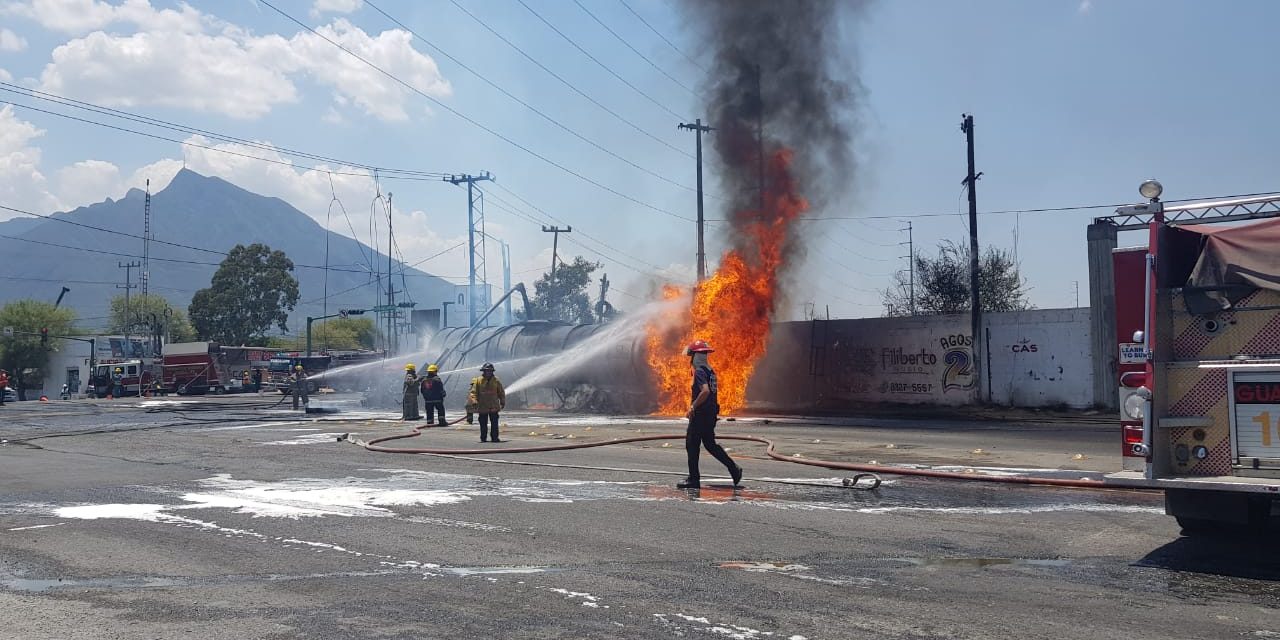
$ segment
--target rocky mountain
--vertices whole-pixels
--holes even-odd
[[[155,241],[151,243],[150,291],[185,309],[196,290],[207,287],[223,253],[235,245],[260,242],[285,252],[294,262],[300,286],[300,303],[290,317],[290,330],[302,331],[306,316],[322,316],[326,268],[326,235],[329,243],[328,269],[329,313],[341,308],[366,308],[373,305],[379,288],[369,269],[370,262],[385,271],[387,258],[355,240],[326,230],[313,219],[282,200],[249,192],[228,182],[183,169],[163,191],[151,195],[152,238],[189,247],[185,248]],[[71,289],[62,304],[76,309],[84,328],[104,327],[110,298],[122,292],[126,272],[117,265],[140,259],[143,240],[52,220],[16,219],[0,223],[0,303],[28,297],[54,302],[63,285]],[[141,236],[143,231],[144,193],[134,188],[123,198],[55,214],[55,218]],[[411,297],[422,308],[433,308],[456,295],[454,285],[427,273],[410,268],[403,278]],[[133,282],[138,284],[139,272],[133,269]],[[396,288],[401,287],[401,278],[396,274]]]

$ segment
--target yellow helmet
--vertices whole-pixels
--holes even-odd
[[[432,373],[436,373],[440,370],[436,364],[431,364],[426,368],[427,372]]]
[[[115,367],[117,368],[114,368],[114,372],[123,372],[123,369],[119,367]]]
[[[303,366],[301,365],[297,365],[293,368],[296,370],[303,370]]]
[[[416,369],[416,365],[412,364],[414,363],[410,363],[405,365],[405,367],[404,367],[406,371],[412,371]]]

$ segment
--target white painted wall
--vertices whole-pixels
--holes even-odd
[[[989,314],[984,323],[990,334],[988,345],[990,356],[989,378],[990,401],[996,404],[1023,407],[1041,407],[1061,404],[1081,408],[1094,405],[1092,376],[1090,310],[1085,308]]]

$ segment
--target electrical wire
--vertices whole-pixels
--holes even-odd
[[[523,0],[517,0],[522,6],[558,35],[589,59],[608,73],[641,96],[676,119],[685,120],[685,118],[624,78],[610,67],[602,62],[530,6]]]
[[[701,71],[706,72],[707,68],[684,52],[662,33],[651,24],[625,0],[618,1],[643,24],[669,46]]]
[[[602,110],[643,135],[674,151],[691,159],[695,157],[687,151],[660,138],[603,104],[559,74],[549,68],[485,22],[479,17],[454,0],[452,4],[496,37],[564,85]],[[437,46],[423,38],[371,2],[365,3],[443,55],[492,85],[494,84]]]
[[[572,0],[578,7],[625,46],[664,76],[677,85],[695,97],[698,95],[695,91],[670,74],[642,53],[636,48],[593,13],[579,0]]]
[[[461,112],[448,104],[430,95],[382,68],[347,47],[323,34],[277,7],[268,0],[258,0],[262,5],[266,6],[285,18],[414,93],[431,102],[440,108],[499,139],[521,151],[576,178],[623,199],[664,215],[692,222],[692,219],[631,196],[568,167]]]

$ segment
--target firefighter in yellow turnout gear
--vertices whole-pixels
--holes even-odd
[[[419,380],[416,371],[416,366],[411,363],[405,365],[405,375],[403,383],[402,410],[402,420],[417,420],[421,419],[418,406]]]
[[[499,412],[505,408],[505,392],[502,382],[496,378],[494,365],[486,362],[481,369],[481,376],[472,380],[468,396],[467,407],[468,418],[473,413],[479,413],[481,442],[502,442],[499,437]]]

